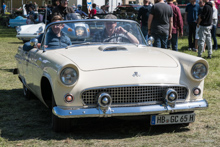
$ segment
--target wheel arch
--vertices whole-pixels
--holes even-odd
[[[43,76],[41,80],[41,87],[40,85],[41,89],[41,94],[44,101],[46,105],[50,108],[52,108],[52,98],[51,100],[53,92],[52,91],[52,85],[49,79],[48,78],[48,77]]]

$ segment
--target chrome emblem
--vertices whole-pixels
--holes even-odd
[[[133,72],[135,73],[131,76],[136,77],[140,77],[141,75],[137,72]]]

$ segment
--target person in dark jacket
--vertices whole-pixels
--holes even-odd
[[[63,18],[67,15],[65,14],[71,13],[75,13],[75,12],[72,7],[68,6],[69,0],[60,0],[60,5],[59,5],[55,8],[54,8],[52,12],[52,16],[59,15],[61,15]]]
[[[179,7],[178,7],[173,4],[173,0],[167,0],[168,4],[169,5],[170,5],[173,11],[173,21],[172,34],[172,38],[170,40],[169,39],[167,43],[169,46],[171,42],[172,46],[172,50],[177,51],[178,51],[178,31],[181,37],[183,36],[183,22],[181,14]]]
[[[53,48],[57,47],[62,48],[66,47],[72,44],[70,38],[60,30],[62,30],[64,26],[64,24],[57,24],[52,26],[51,26],[48,31],[46,36],[47,36],[45,40],[46,40],[45,47]],[[23,50],[28,51],[35,47],[30,45],[30,42],[26,42],[23,46]],[[55,15],[52,19],[51,21],[54,22],[63,21],[63,18],[59,15]],[[40,48],[41,46],[41,42],[44,34],[42,34],[37,37],[38,41],[37,48]]]
[[[144,36],[147,41],[148,38],[148,19],[150,12],[150,11],[152,7],[153,6],[149,5],[149,0],[143,0],[144,5],[140,8],[138,12],[138,16],[137,19],[141,21],[141,29]]]
[[[186,27],[188,25],[189,34],[188,37],[188,48],[189,46],[188,50],[195,50],[192,48],[195,48],[195,38],[196,28],[197,22],[196,24],[198,17],[198,15],[200,8],[199,4],[196,3],[196,0],[190,0],[190,2],[191,3],[187,4],[185,11],[185,23]]]
[[[197,27],[200,27],[198,34],[199,34],[198,47],[198,56],[201,57],[204,47],[205,42],[208,49],[208,58],[211,59],[212,53],[212,40],[211,36],[212,20],[213,12],[212,3],[207,0],[202,0],[205,2],[205,6],[204,6],[202,11],[200,15],[199,14],[199,18],[198,22]]]

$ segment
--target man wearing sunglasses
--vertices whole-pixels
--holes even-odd
[[[120,26],[119,27],[115,27],[117,26],[117,22],[106,21],[104,25],[105,25],[105,27],[104,29],[100,31],[95,34],[94,34],[93,38],[93,42],[124,42],[128,42],[132,43],[139,44],[139,42],[137,38],[132,34],[130,33],[126,30]],[[117,17],[115,15],[109,14],[105,16],[105,19],[117,19]]]
[[[53,9],[52,14],[53,16],[57,15],[61,15],[63,18],[67,15],[65,14],[71,13],[75,13],[75,12],[72,7],[68,6],[69,0],[60,0],[60,5],[59,5]]]

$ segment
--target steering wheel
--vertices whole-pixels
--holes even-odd
[[[113,36],[109,38],[103,40],[103,42],[111,42],[109,41],[115,38],[120,38],[125,41],[122,42],[132,43],[129,39],[123,36],[117,35],[118,36]]]

